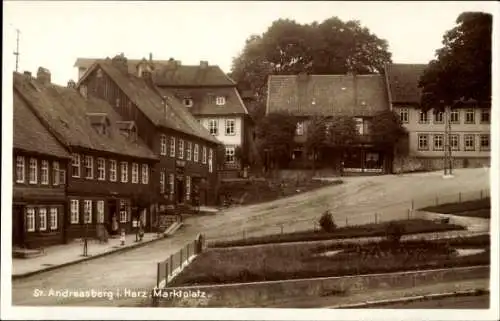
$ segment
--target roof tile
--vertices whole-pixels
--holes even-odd
[[[392,101],[392,103],[420,103],[421,90],[418,86],[419,80],[427,66],[427,64],[390,64],[386,66],[386,72],[388,80]]]

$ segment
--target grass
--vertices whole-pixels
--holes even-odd
[[[367,237],[385,236],[389,224],[396,224],[403,228],[403,234],[412,234],[444,231],[457,230],[464,230],[462,226],[420,219],[405,220],[379,223],[373,223],[364,225],[343,227],[338,228],[333,232],[316,231],[310,230],[283,234],[269,235],[238,240],[230,241],[221,241],[215,242],[209,246],[220,248],[238,246],[293,242],[312,241],[338,239],[350,238]]]
[[[340,253],[331,257],[320,255],[318,245],[304,243],[299,245],[293,244],[281,244],[273,246],[238,248],[210,249],[198,257],[174,280],[171,286],[212,284],[282,280],[304,278],[341,276],[374,273],[383,273],[412,270],[466,266],[489,264],[490,258],[489,250],[482,253],[466,256],[455,256],[454,246],[444,244],[440,241],[420,241],[402,242],[399,247],[386,241],[365,244],[359,247],[348,244],[344,245],[345,253]],[[486,240],[475,239],[471,242],[479,243]],[[467,240],[463,239],[457,243],[466,244]]]
[[[451,203],[428,207],[422,209],[420,210],[431,212],[447,214],[451,214],[460,216],[464,216],[486,218],[490,218],[491,206],[490,198],[486,198],[478,200],[456,203]]]

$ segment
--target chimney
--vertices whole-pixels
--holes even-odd
[[[124,55],[124,53],[122,53],[112,58],[112,64],[118,68],[123,72],[128,73],[128,64],[127,59]]]
[[[51,82],[51,74],[49,70],[45,68],[41,67],[39,67],[37,73],[37,80],[41,83],[45,85],[52,83]]]
[[[177,61],[173,58],[170,58],[168,61],[167,65],[168,69],[175,69],[177,65]]]
[[[31,80],[32,79],[32,75],[30,71],[24,71],[24,73],[23,73],[26,78]]]
[[[76,83],[71,79],[70,79],[67,84],[67,88],[73,88],[73,90],[76,86]]]
[[[149,53],[149,61],[152,62],[153,61],[153,57],[152,53]]]
[[[208,68],[208,61],[200,61],[200,67],[201,69],[205,69]]]

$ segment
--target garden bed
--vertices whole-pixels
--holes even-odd
[[[491,207],[491,203],[490,198],[485,198],[485,199],[463,202],[443,204],[442,205],[427,207],[420,210],[424,211],[438,213],[447,214],[451,214],[459,216],[464,216],[486,218],[490,218]]]
[[[375,224],[376,223],[356,226],[341,227],[332,232],[317,231],[311,230],[283,234],[269,235],[259,237],[255,237],[231,241],[221,241],[210,244],[210,247],[217,247],[221,248],[226,247],[266,244],[326,240],[351,238],[368,237],[385,236],[389,224],[395,224],[401,227],[403,234],[413,234],[445,231],[458,230],[464,230],[465,228],[459,225],[450,224],[420,219],[409,219],[411,220],[394,221]]]
[[[354,243],[325,246],[305,243],[301,244],[278,244],[271,246],[217,249],[211,249],[201,255],[176,278],[170,286],[196,285],[267,281],[322,277],[326,277],[393,272],[466,266],[490,264],[489,242],[489,238],[474,238],[469,241],[465,238],[455,240],[421,241],[412,241],[397,243],[386,241],[368,243],[360,245]],[[484,249],[484,252],[471,255],[459,256],[455,250],[469,244],[476,244],[477,248]],[[320,255],[331,249],[341,249],[342,252],[332,256]]]

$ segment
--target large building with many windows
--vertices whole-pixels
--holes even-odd
[[[446,123],[446,115],[433,109],[423,113],[419,108],[421,92],[418,86],[418,82],[427,65],[423,64],[392,64],[386,66],[386,78],[391,108],[399,114],[402,123],[409,133],[409,157],[402,158],[394,163],[395,171],[400,171],[424,169],[441,169],[444,165],[444,153],[447,143],[445,127]],[[450,123],[449,142],[451,149],[451,156],[453,163],[453,167],[471,167],[490,166],[490,148],[491,144],[490,127],[491,108],[487,106],[478,106],[471,104],[463,104],[462,106],[450,109],[448,115]]]

